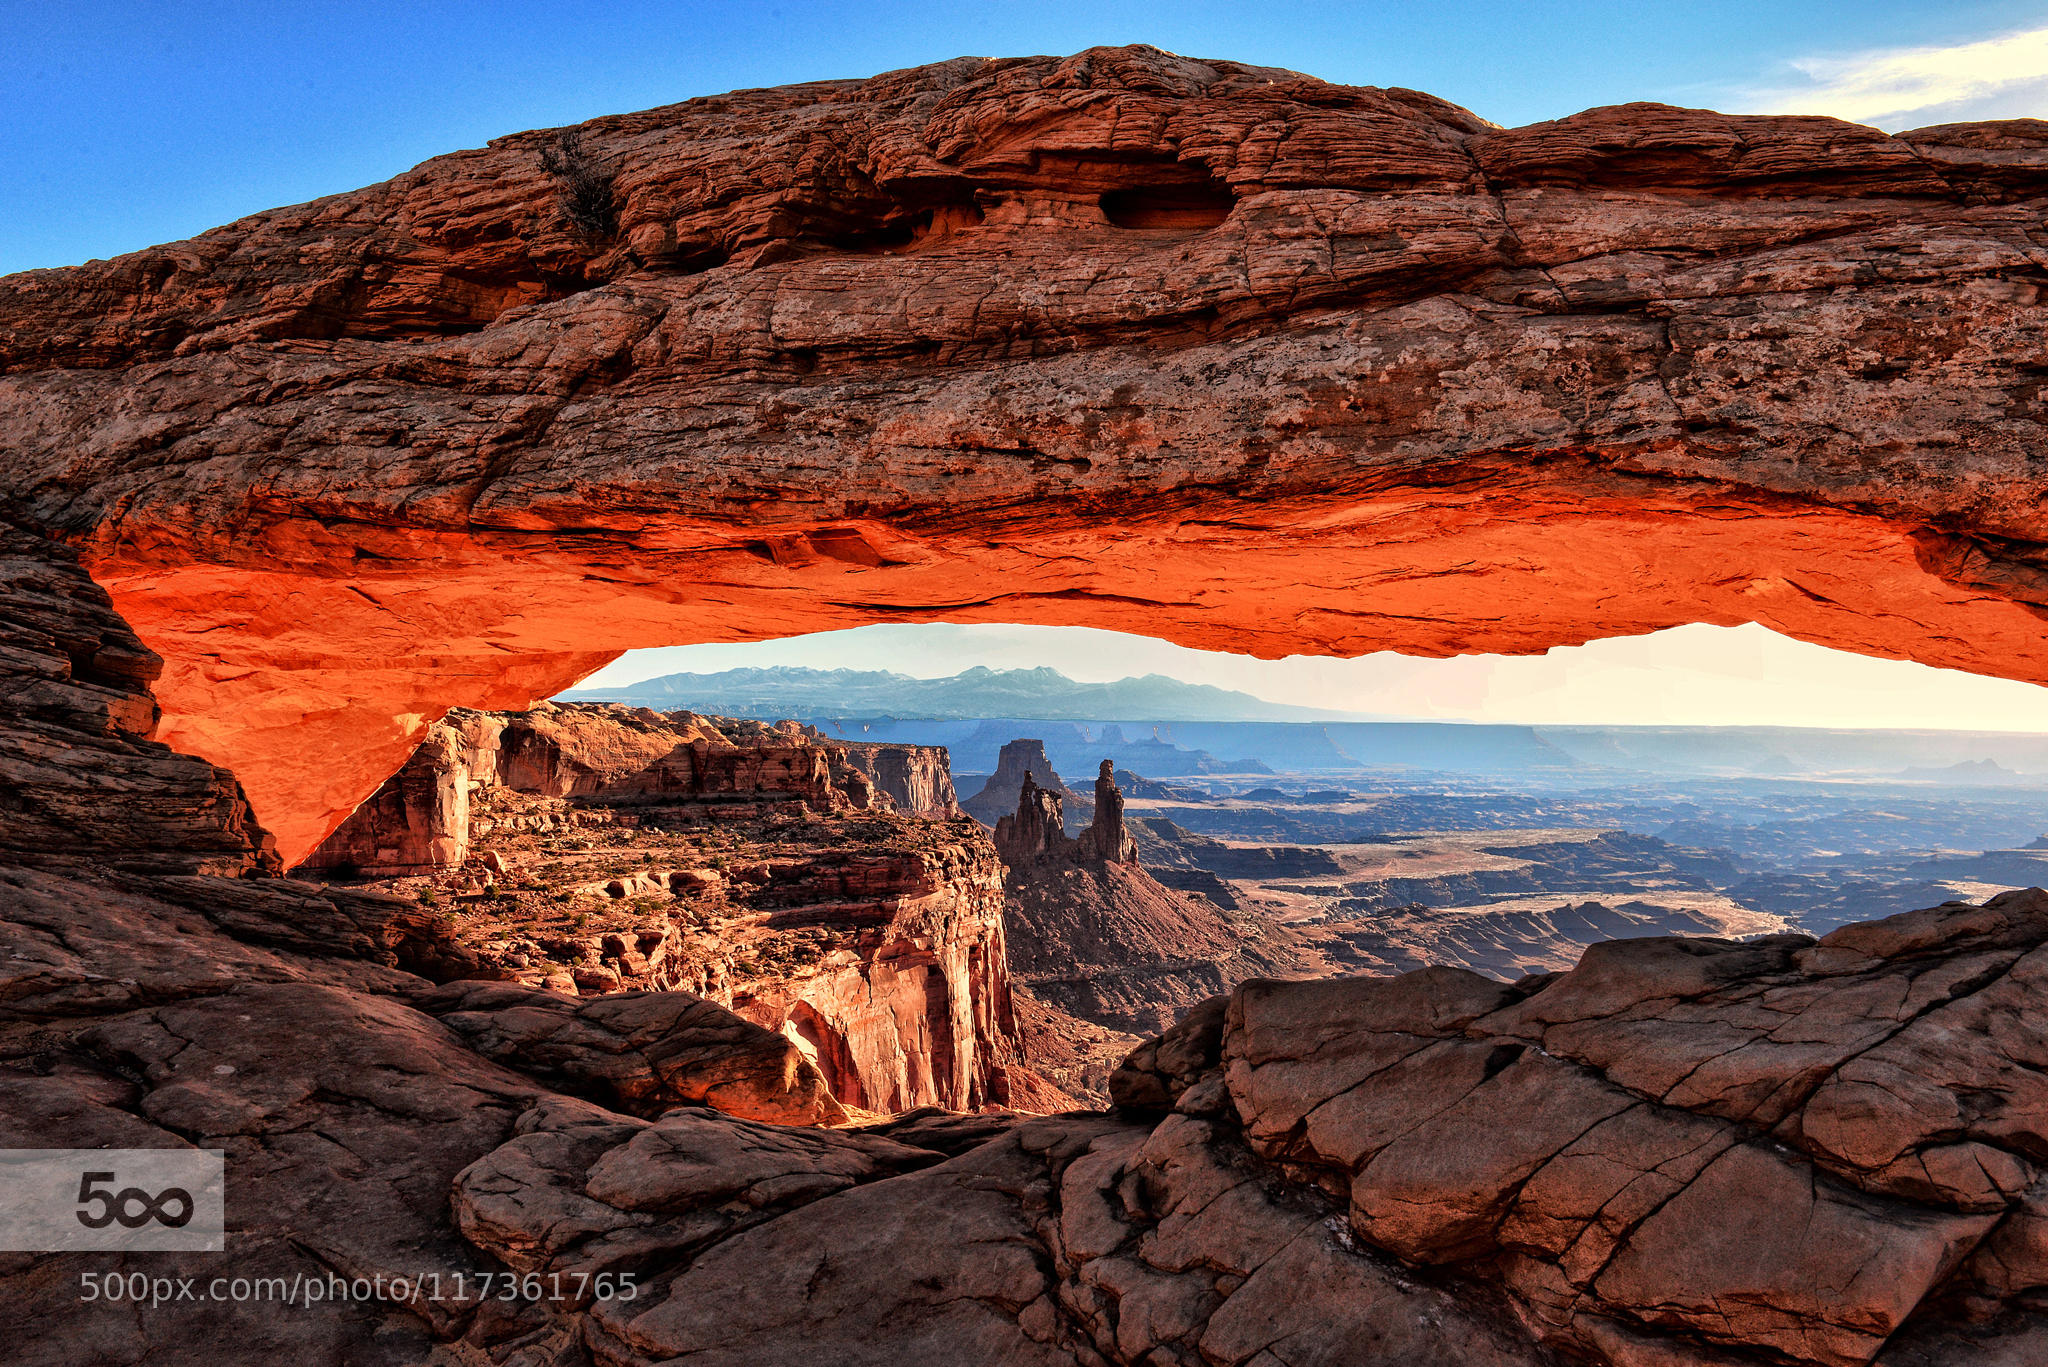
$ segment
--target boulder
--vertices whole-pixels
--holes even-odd
[[[443,1021],[484,1057],[508,1063],[565,1091],[591,1093],[613,1110],[651,1118],[675,1106],[704,1105],[739,1117],[786,1125],[836,1125],[847,1119],[818,1070],[787,1036],[758,1026],[711,1002],[683,992],[629,992],[582,998],[512,984],[458,981],[415,997],[416,1005]]]

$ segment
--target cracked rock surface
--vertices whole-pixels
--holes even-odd
[[[457,1215],[474,1245],[511,1265],[561,1273],[641,1268],[638,1295],[577,1308],[583,1347],[601,1364],[970,1361],[1118,1364],[1811,1364],[1815,1367],[2031,1361],[2048,1301],[2047,1117],[2033,1060],[2048,1043],[2033,973],[2048,947],[2048,894],[2032,891],[1845,928],[1823,939],[1641,940],[1597,945],[1579,969],[1511,986],[1446,968],[1392,978],[1248,983],[1137,1051],[1112,1086],[1122,1111],[993,1122],[947,1154],[927,1134],[796,1132],[703,1112],[675,1112],[651,1124],[578,1106],[543,1107],[457,1181]]]

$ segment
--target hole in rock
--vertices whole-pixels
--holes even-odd
[[[939,240],[982,223],[985,215],[967,191],[948,192],[930,203],[893,212],[871,225],[823,235],[822,240],[836,249],[854,253],[894,253],[912,249],[927,242]]]
[[[1102,196],[1099,204],[1106,218],[1116,227],[1132,230],[1203,230],[1217,226],[1227,218],[1235,203],[1233,195],[1218,182],[1194,184],[1175,184],[1137,187],[1110,191]]]

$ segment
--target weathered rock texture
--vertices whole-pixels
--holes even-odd
[[[2035,891],[1842,929],[1822,940],[1642,940],[1598,946],[1576,970],[1508,985],[1441,968],[1390,979],[1246,984],[1138,1050],[1113,1086],[1125,1113],[1030,1120],[915,1115],[857,1131],[784,1126],[664,1101],[683,1096],[800,1108],[823,1100],[787,1048],[687,998],[633,995],[586,1003],[508,985],[431,986],[472,974],[444,920],[406,901],[261,875],[266,857],[222,775],[105,721],[149,714],[144,667],[75,681],[79,658],[147,659],[76,565],[30,545],[50,640],[95,640],[94,656],[25,648],[40,710],[0,709],[0,739],[40,757],[43,793],[114,772],[88,821],[40,807],[71,840],[57,860],[0,864],[0,1135],[6,1146],[206,1146],[228,1154],[230,1236],[226,1255],[6,1255],[10,1363],[71,1367],[165,1363],[531,1364],[976,1362],[1429,1367],[1938,1367],[2036,1364],[2048,1347],[2048,895]],[[507,1270],[562,1275],[570,1293],[520,1301],[397,1293],[233,1316],[209,1302],[118,1314],[80,1302],[79,1273],[418,1280]],[[149,865],[196,828],[208,873]],[[576,1273],[634,1276],[634,1297],[578,1293]]]
[[[925,1116],[851,1135],[688,1110],[625,1115],[486,1057],[411,1001],[471,951],[412,903],[261,875],[276,863],[227,765],[294,864],[404,760],[446,706],[524,703],[624,646],[917,617],[1088,622],[1258,650],[1521,649],[1689,620],[1757,620],[1814,641],[2042,679],[2038,260],[2048,135],[2025,122],[1886,136],[1822,120],[1749,120],[1639,106],[1504,132],[1433,100],[1125,49],[735,95],[448,157],[375,189],[253,218],[186,245],[0,284],[0,484],[10,522],[0,735],[11,819],[0,874],[0,1140],[9,1145],[205,1145],[230,1155],[230,1252],[190,1269],[211,1278],[619,1269],[642,1279],[632,1301],[384,1298],[225,1319],[214,1304],[115,1314],[79,1301],[79,1272],[158,1274],[189,1259],[6,1255],[10,1361],[40,1364],[971,1362],[1436,1367],[2035,1364],[2048,1356],[2048,1043],[2041,893],[1761,944],[1659,940],[1602,947],[1573,972],[1507,986],[1440,969],[1388,981],[1247,985],[1138,1058],[1124,1095],[1171,1113],[990,1122]],[[583,1019],[538,1071],[580,1089],[618,1085]],[[150,738],[152,658],[122,616],[162,655],[168,749]],[[41,532],[76,543],[109,600]],[[634,1026],[601,1030],[657,1066]]]
[[[1417,1268],[1456,1269],[1502,1287],[1536,1339],[1590,1361],[1694,1364],[1768,1360],[1820,1364],[2024,1361],[2048,1340],[2037,1314],[2013,1303],[2039,1293],[2041,1162],[2048,1154],[2041,1084],[2031,1060],[2048,1058],[2048,1030],[2035,1010],[2048,957],[2048,894],[2032,890],[1846,928],[1817,941],[1793,934],[1746,942],[1667,938],[1600,943],[1574,971],[1507,986],[1448,968],[1390,978],[1248,984],[1134,1055],[1111,1092],[1138,1108],[1227,1109],[1255,1154],[1317,1179],[1347,1202],[1352,1233]]]
[[[888,795],[898,810],[908,815],[929,818],[951,818],[961,814],[946,750],[942,747],[860,742],[833,742],[845,754],[847,762],[867,775],[878,790]]]
[[[1094,786],[1094,799],[1089,828],[1076,839],[1077,856],[1086,861],[1119,864],[1135,864],[1138,858],[1135,844],[1125,827],[1123,794],[1115,781],[1113,763],[1106,759],[1101,762]]]
[[[1019,866],[1047,859],[1071,860],[1075,852],[1075,842],[1066,836],[1063,827],[1063,804],[1057,789],[1040,787],[1033,773],[1027,770],[1023,776],[1017,793],[1015,810],[999,818],[994,826],[994,844],[1007,865]]]
[[[857,1135],[768,1129],[700,1112],[644,1121],[552,1106],[529,1112],[518,1136],[460,1176],[454,1201],[465,1235],[508,1265],[549,1274],[644,1268],[641,1295],[592,1305],[579,1328],[598,1363],[724,1363],[1359,1364],[1363,1367],[1842,1367],[2035,1362],[2043,1346],[2042,1169],[2048,1145],[2034,1059],[2048,1057],[2036,978],[2048,949],[2048,896],[2034,891],[1809,937],[1753,942],[1665,939],[1601,945],[1577,971],[1510,986],[1446,968],[1389,978],[1246,984],[1137,1050],[1113,1082],[1122,1114],[1035,1119],[995,1133],[919,1121]]]
[[[1000,865],[982,829],[956,812],[944,750],[870,745],[857,763],[844,746],[799,726],[579,702],[505,714],[458,710],[433,726],[417,752],[315,852],[306,869],[344,875],[457,915],[448,935],[477,966],[471,973],[567,994],[681,990],[776,1033],[846,1105],[889,1113],[927,1105],[1061,1107],[1069,1102],[1023,1067],[1010,996]],[[556,1028],[533,1007],[488,1055],[535,1048]],[[904,815],[870,772],[889,773],[930,815]],[[692,1053],[684,1070],[701,1080],[709,1065]],[[586,1020],[568,1033],[589,1037]]]
[[[1017,787],[1016,809],[995,821],[995,846],[1007,865],[1016,868],[1047,860],[1064,863],[1137,865],[1137,847],[1125,827],[1123,795],[1115,780],[1111,761],[1103,760],[1095,782],[1087,827],[1071,840],[1065,835],[1063,795],[1066,791],[1055,773],[1050,775],[1053,787],[1040,787],[1033,772],[1026,768]],[[1006,745],[1003,753],[1006,758],[1013,748]],[[990,780],[992,789],[1001,774]]]
[[[1255,653],[1524,650],[1695,621],[1756,622],[1821,644],[2042,681],[2048,566],[2041,530],[2042,201],[2048,197],[2048,130],[2026,121],[1886,134],[1822,118],[1756,118],[1636,104],[1505,131],[1435,99],[1130,48],[1016,60],[964,59],[875,78],[728,95],[583,125],[570,165],[552,131],[430,161],[386,184],[248,218],[185,243],[0,283],[0,493],[18,516],[72,541],[165,667],[166,740],[233,769],[295,863],[401,763],[446,706],[525,706],[627,647],[918,619],[1088,623]]]

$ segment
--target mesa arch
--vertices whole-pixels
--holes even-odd
[[[1061,59],[963,60],[872,78],[726,95],[456,152],[376,187],[250,217],[185,243],[0,281],[0,489],[8,519],[71,542],[165,667],[163,739],[233,769],[293,862],[377,785],[446,706],[524,706],[633,646],[805,632],[883,619],[1079,623],[1252,653],[1526,651],[1690,622],[1754,622],[1824,645],[2047,683],[2048,538],[2041,534],[2048,126],[2028,120],[1885,134],[1823,118],[1746,118],[1636,104],[1505,131],[1434,98],[1126,47]],[[564,159],[609,187],[609,204],[574,200]]]

